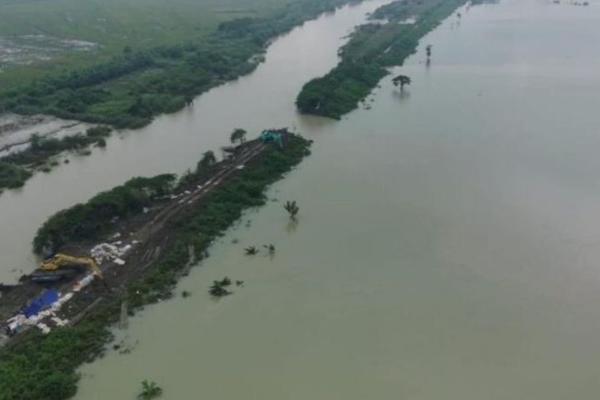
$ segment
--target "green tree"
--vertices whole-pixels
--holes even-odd
[[[411,78],[405,75],[399,75],[392,79],[393,84],[396,86],[400,85],[401,90],[403,89],[405,85],[409,85],[411,82]]]
[[[247,132],[243,129],[237,128],[231,133],[230,140],[233,144],[237,142],[241,144],[245,143],[246,138],[245,137]]]
[[[299,211],[299,208],[296,202],[297,201],[287,201],[284,205],[284,209],[287,211],[290,216],[291,219],[295,220],[297,215]]]
[[[209,168],[213,166],[217,162],[216,157],[213,151],[208,151],[203,154],[203,155],[202,159],[198,162],[198,170]]]
[[[158,386],[155,382],[151,381],[144,380],[142,383],[142,390],[138,397],[139,400],[149,400],[154,399],[161,396],[163,391],[161,387]]]

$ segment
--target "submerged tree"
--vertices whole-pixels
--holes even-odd
[[[299,207],[297,205],[296,201],[287,201],[284,205],[284,209],[287,211],[290,216],[290,218],[295,219],[299,211]]]
[[[232,282],[230,278],[229,277],[225,277],[220,281],[219,282],[220,285],[224,287],[230,286]]]
[[[230,295],[233,293],[225,288],[230,285],[231,281],[227,277],[220,281],[214,281],[211,287],[210,286],[209,292],[212,296],[218,298]]]
[[[158,386],[155,382],[151,381],[144,380],[142,383],[142,389],[141,393],[137,396],[139,400],[149,400],[157,398],[161,396],[163,392],[162,388]]]
[[[432,47],[434,47],[430,44],[426,46],[426,50],[427,60],[429,61],[431,59],[432,53]]]
[[[272,244],[268,244],[270,245],[264,245],[264,249],[265,247],[268,251],[270,255],[274,255],[276,250],[274,245]]]
[[[245,142],[246,138],[246,134],[247,132],[243,129],[236,128],[232,133],[231,132],[230,140],[232,144],[234,144],[238,141],[241,145]]]
[[[393,84],[396,86],[400,85],[401,90],[403,90],[404,86],[407,85],[411,84],[411,78],[405,75],[399,75],[392,79]]]
[[[258,254],[258,250],[255,246],[251,246],[247,248],[245,248],[245,254],[248,255],[254,255]]]

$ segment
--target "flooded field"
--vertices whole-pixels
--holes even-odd
[[[24,116],[13,114],[4,114],[0,116],[0,157],[26,149],[29,145],[33,135],[48,138],[52,137],[56,138],[60,138],[73,135],[84,132],[92,125],[84,123],[78,121],[66,120],[44,115]]]
[[[29,65],[36,63],[48,61],[70,52],[89,52],[100,48],[99,44],[82,40],[70,39],[62,39],[41,34],[26,35],[7,37],[0,37],[0,74],[3,69],[10,67]]]

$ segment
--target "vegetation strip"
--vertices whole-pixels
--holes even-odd
[[[22,187],[35,171],[40,170],[45,172],[49,172],[53,165],[58,165],[58,161],[52,161],[49,165],[48,163],[53,157],[65,151],[72,151],[89,152],[88,148],[94,145],[100,147],[106,146],[105,138],[109,136],[111,132],[110,128],[103,126],[99,126],[88,129],[85,134],[79,134],[65,137],[60,139],[52,138],[44,138],[34,134],[31,138],[30,145],[26,150],[19,152],[0,158],[0,192],[4,189],[12,189]]]
[[[72,397],[76,392],[79,377],[76,370],[81,364],[102,354],[105,345],[111,338],[109,326],[118,321],[121,302],[127,301],[131,311],[170,296],[178,278],[187,272],[191,258],[201,260],[212,242],[237,220],[245,209],[263,205],[266,200],[264,192],[268,186],[278,180],[309,154],[310,142],[298,136],[289,134],[282,150],[275,144],[269,145],[242,169],[211,191],[199,202],[169,220],[170,237],[157,260],[144,270],[144,275],[125,286],[124,290],[110,294],[75,326],[59,328],[44,336],[33,330],[26,333],[13,344],[0,351],[0,400],[62,400]],[[60,222],[62,227],[89,220],[91,214],[104,219],[106,214],[96,209],[97,214],[63,212],[72,217],[67,221]],[[137,200],[118,197],[117,205],[138,209]],[[200,168],[191,175],[206,176],[206,169]],[[103,229],[99,223],[98,237],[102,235]],[[122,209],[118,207],[113,211],[116,216]],[[93,203],[102,208],[97,199]],[[185,181],[192,182],[192,178],[188,176]],[[117,189],[118,194],[125,189]]]
[[[382,78],[388,74],[388,67],[399,65],[416,50],[420,39],[468,0],[400,0],[381,7],[374,12],[370,19],[381,20],[360,26],[352,35],[350,41],[340,50],[341,60],[338,66],[324,76],[310,81],[303,87],[296,100],[297,107],[303,113],[339,119],[345,114],[357,108],[360,102],[365,99]]]

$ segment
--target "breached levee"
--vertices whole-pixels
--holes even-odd
[[[60,212],[46,223],[37,237],[38,251],[50,247],[52,251],[76,251],[85,256],[101,242],[120,240],[135,243],[123,257],[124,266],[108,257],[100,264],[105,285],[100,285],[98,280],[83,288],[69,299],[69,305],[40,321],[46,334],[37,329],[25,329],[14,336],[0,352],[0,391],[5,399],[65,399],[75,395],[78,378],[76,370],[79,365],[101,354],[111,335],[109,328],[119,321],[122,302],[127,302],[130,312],[170,296],[178,278],[186,274],[191,265],[190,260],[200,261],[205,258],[210,244],[235,222],[247,208],[261,206],[266,202],[265,190],[309,154],[310,141],[284,130],[280,130],[281,141],[270,140],[272,136],[247,142],[231,149],[230,156],[218,163],[210,153],[205,153],[196,170],[178,180],[161,178],[161,189],[144,199],[130,195],[145,193],[145,189],[127,191],[127,184],[100,194],[89,202]],[[0,316],[2,323],[44,291],[25,276],[19,285],[7,288],[0,301]],[[73,291],[72,281],[53,284],[52,289],[59,293]],[[77,227],[85,226],[89,229],[84,237],[77,236]],[[69,233],[60,244],[56,243],[57,232]],[[62,322],[67,321],[66,326],[52,325],[52,318]],[[128,204],[133,206],[127,212],[122,211]]]

